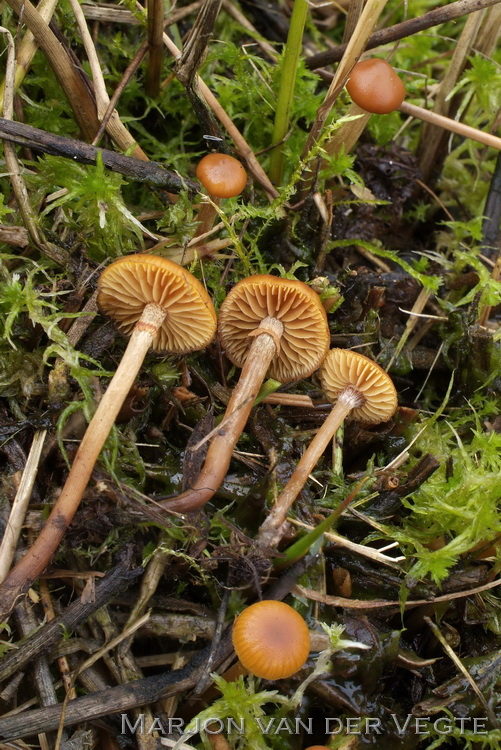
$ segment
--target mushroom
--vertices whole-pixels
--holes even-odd
[[[402,103],[405,97],[406,91],[403,83],[390,64],[381,58],[371,58],[357,63],[353,68],[346,85],[347,90],[354,102],[365,111],[376,114],[387,114],[397,109]]]
[[[196,168],[196,175],[212,199],[212,203],[202,203],[199,208],[197,219],[198,224],[195,237],[203,235],[210,231],[217,213],[214,204],[219,205],[221,199],[236,197],[244,190],[247,180],[247,172],[241,163],[233,157],[225,154],[211,153],[201,159]]]
[[[249,606],[238,616],[233,627],[232,638],[235,651],[243,667],[256,676],[270,680],[284,679],[296,673],[306,663],[310,650],[310,636],[306,622],[297,611],[283,602],[274,600],[263,600]]]
[[[325,394],[335,405],[297,465],[293,474],[276,501],[274,506],[259,531],[258,540],[263,546],[273,547],[278,544],[282,536],[282,526],[289,510],[325,449],[343,421],[349,414],[367,424],[377,424],[390,420],[397,407],[397,394],[391,379],[383,369],[368,357],[354,351],[335,348],[329,351],[323,362],[320,373],[320,377]]]
[[[65,484],[46,523],[32,547],[5,580],[2,590],[10,602],[43,571],[61,540],[76,511],[99,454],[149,349],[183,354],[205,347],[213,338],[216,328],[216,314],[210,298],[198,280],[184,268],[163,258],[145,254],[139,254],[121,258],[112,264],[101,274],[98,284],[98,303],[100,310],[114,319],[120,329],[131,336],[121,361],[100,402],[81,442]]]
[[[325,310],[317,293],[303,282],[266,275],[257,275],[242,280],[231,290],[220,309],[218,328],[221,344],[231,362],[243,370],[233,393],[222,421],[214,432],[201,473],[191,488],[176,497],[163,501],[161,505],[170,511],[186,512],[202,506],[214,495],[226,475],[235,445],[244,428],[255,399],[267,372],[282,383],[307,377],[318,368],[328,349],[330,337]]]

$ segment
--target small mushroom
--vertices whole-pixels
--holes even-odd
[[[310,636],[306,622],[297,611],[283,602],[274,600],[263,600],[248,607],[238,616],[233,627],[232,638],[235,651],[242,665],[255,676],[270,680],[284,679],[296,673],[306,663],[310,650]]]
[[[386,114],[398,109],[405,97],[406,91],[403,83],[390,64],[379,58],[371,58],[357,63],[353,68],[346,85],[347,91],[354,102],[367,112],[378,114]]]
[[[65,484],[46,523],[34,544],[5,580],[4,585],[9,600],[18,595],[43,571],[61,540],[77,509],[99,454],[149,349],[183,354],[205,347],[213,338],[216,328],[216,314],[210,298],[198,280],[187,270],[170,261],[156,256],[139,254],[121,258],[112,264],[102,273],[98,283],[98,307],[114,319],[120,329],[131,336],[121,361],[100,402],[81,442]]]
[[[197,219],[198,225],[195,237],[203,235],[210,231],[214,222],[217,212],[213,204],[219,205],[221,199],[235,197],[243,191],[247,182],[247,172],[241,163],[233,157],[225,154],[211,153],[201,159],[196,168],[196,175],[212,199],[212,203],[202,203],[199,208]]]
[[[258,536],[259,543],[270,548],[276,546],[282,537],[282,526],[289,510],[330,441],[343,421],[349,414],[367,424],[377,424],[389,420],[396,410],[398,402],[396,391],[391,379],[383,369],[368,357],[354,351],[335,348],[329,351],[323,362],[320,373],[323,389],[326,395],[335,405],[303,455],[290,479],[276,501],[274,507],[261,527]]]
[[[235,387],[224,417],[212,437],[202,471],[192,487],[178,496],[162,502],[163,507],[179,512],[185,512],[202,506],[214,495],[226,475],[235,445],[244,428],[254,402],[266,374],[282,383],[307,377],[318,368],[328,348],[330,338],[326,315],[319,296],[303,282],[266,275],[258,275],[242,280],[231,290],[220,308],[218,330],[221,344],[231,362],[243,370],[238,383]]]

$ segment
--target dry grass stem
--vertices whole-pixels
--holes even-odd
[[[337,97],[341,91],[351,70],[364,50],[368,39],[373,31],[388,0],[367,0],[366,4],[343,55],[322,105],[319,109],[314,123],[311,129],[305,146],[302,153],[302,158],[307,159],[309,153],[319,138],[328,116]]]
[[[456,84],[467,62],[467,56],[471,53],[474,42],[486,11],[482,10],[468,16],[464,28],[456,45],[451,59],[436,93],[433,109],[434,113],[445,116],[449,115],[452,103],[448,98],[450,93]],[[425,178],[429,176],[435,165],[438,152],[444,136],[443,128],[426,122],[421,131],[418,149],[421,170]]]
[[[21,174],[21,168],[19,164],[14,146],[9,141],[4,141],[4,157],[13,191],[27,230],[32,242],[39,247],[42,245],[42,239],[29,198],[26,186]],[[15,78],[16,69],[15,60],[15,47],[13,37],[7,29],[0,27],[0,32],[6,34],[8,52],[7,57],[3,103],[3,114],[6,120],[13,120],[14,110]]]
[[[32,61],[35,54],[38,49],[38,45],[31,31],[27,30],[20,44],[18,44],[16,54],[16,67],[14,79],[14,89],[17,91],[30,67]],[[57,0],[42,0],[36,8],[43,20],[49,23],[57,5]],[[3,109],[3,101],[5,86],[5,81],[0,84],[0,109]]]
[[[357,554],[387,566],[400,569],[399,562],[405,561],[405,557],[393,558],[384,554],[377,550],[368,546],[355,543],[333,531],[324,533],[325,538],[337,545],[350,550]],[[315,528],[309,524],[300,521],[291,517],[286,520],[296,526],[312,531]]]
[[[35,432],[30,450],[22,476],[11,510],[0,546],[0,585],[7,575],[14,557],[25,516],[28,507],[37,473],[41,453],[47,432],[47,430],[39,430]]]
[[[102,119],[106,113],[110,102],[101,68],[93,40],[87,26],[84,14],[78,0],[70,0],[71,5],[82,39],[92,72],[96,101],[98,120]],[[148,158],[121,121],[118,112],[114,111],[109,118],[106,130],[122,151],[131,151],[131,155],[138,159],[148,160]]]
[[[343,123],[338,129],[330,140],[324,145],[325,151],[329,154],[337,154],[343,149],[345,153],[349,153],[357,143],[360,136],[364,130],[371,116],[371,115],[354,103],[352,103],[347,111],[346,116],[358,116],[358,119]]]
[[[64,49],[44,19],[29,0],[7,0],[8,4],[28,27],[53,70],[67,98],[76,120],[86,140],[91,141],[99,126],[95,103],[83,79]]]
[[[474,140],[484,145],[495,149],[501,152],[501,138],[473,127],[469,126],[447,117],[435,113],[413,104],[404,101],[398,109],[405,114],[410,116],[438,126],[464,137]]]
[[[390,361],[387,366],[387,371],[389,371],[394,361],[397,359],[409,337],[419,321],[419,316],[422,312],[429,301],[431,297],[431,293],[422,288],[410,312],[405,328],[392,356]]]

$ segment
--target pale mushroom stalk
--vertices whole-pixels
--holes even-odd
[[[166,311],[155,305],[147,305],[142,316],[136,325],[120,364],[101,400],[82,440],[63,488],[44,526],[29,551],[9,574],[0,590],[0,611],[4,611],[10,602],[21,593],[20,588],[31,582],[42,573],[55,550],[62,540],[79,506],[83,494],[91,476],[95,463],[122,406],[125,397],[131,388],[154,338],[166,315]]]
[[[336,403],[334,407],[300,460],[292,476],[280,494],[258,533],[258,542],[264,546],[273,547],[279,543],[283,535],[283,526],[290,508],[299,494],[316,464],[346,417],[352,413],[357,418],[367,423],[377,424],[388,420],[397,408],[397,395],[391,379],[376,363],[363,355],[349,350],[333,349],[327,354],[321,369],[321,379],[324,391],[330,400]]]
[[[125,257],[110,265],[100,276],[98,302],[100,309],[111,314],[122,328],[128,332],[132,331],[129,342],[118,368],[102,398],[81,442],[66,481],[47,521],[33,545],[7,577],[0,588],[0,621],[7,615],[17,599],[46,567],[62,539],[78,508],[96,461],[150,347],[184,353],[206,346],[215,334],[216,320],[215,311],[205,291],[195,277],[183,268],[162,258],[145,254]]]
[[[169,511],[184,512],[200,507],[210,500],[226,476],[235,446],[244,429],[253,405],[273,358],[277,353],[283,329],[282,323],[274,318],[266,318],[251,335],[255,337],[250,349],[237,384],[228,403],[224,417],[210,444],[202,471],[192,487],[175,498],[162,503]]]
[[[365,399],[355,388],[347,388],[339,397],[336,403],[298,463],[293,474],[280,494],[273,508],[260,528],[258,542],[264,546],[276,546],[282,535],[277,532],[285,521],[289,510],[304,486],[308,478],[344,420],[353,409],[362,405]]]
[[[299,281],[264,275],[256,275],[240,282],[231,290],[220,309],[218,326],[221,345],[231,362],[242,369],[241,377],[234,391],[220,426],[209,436],[211,440],[202,471],[192,487],[176,497],[162,501],[161,505],[169,511],[186,512],[201,507],[213,496],[224,479],[229,467],[233,450],[243,430],[261,385],[267,374],[283,383],[308,377],[320,364],[329,346],[329,333],[325,311],[318,295],[310,287]]]

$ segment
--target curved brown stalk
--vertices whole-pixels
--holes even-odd
[[[166,316],[166,311],[154,304],[150,304],[145,307],[141,317],[135,326],[120,364],[101,400],[81,442],[65,484],[46,523],[35,542],[21,560],[12,570],[0,588],[0,622],[4,619],[15,604],[16,600],[44,570],[61,541],[78,508],[96,461],[113,425],[125,398],[131,388],[155,336]]]
[[[256,397],[273,358],[277,353],[283,329],[282,323],[277,319],[268,317],[263,320],[259,326],[252,334],[256,338],[251,346],[238,383],[234,390],[221,424],[211,441],[203,469],[192,487],[176,497],[164,501],[160,503],[168,511],[184,512],[191,511],[202,506],[211,499],[224,479],[229,467],[233,450],[244,428]]]
[[[337,402],[310,444],[297,465],[293,474],[277,499],[271,511],[262,525],[258,533],[257,539],[260,544],[267,547],[274,547],[279,543],[282,536],[281,527],[286,519],[288,511],[307,481],[308,477],[343,421],[350,412],[364,402],[365,398],[358,390],[352,387],[347,387],[339,396]]]

